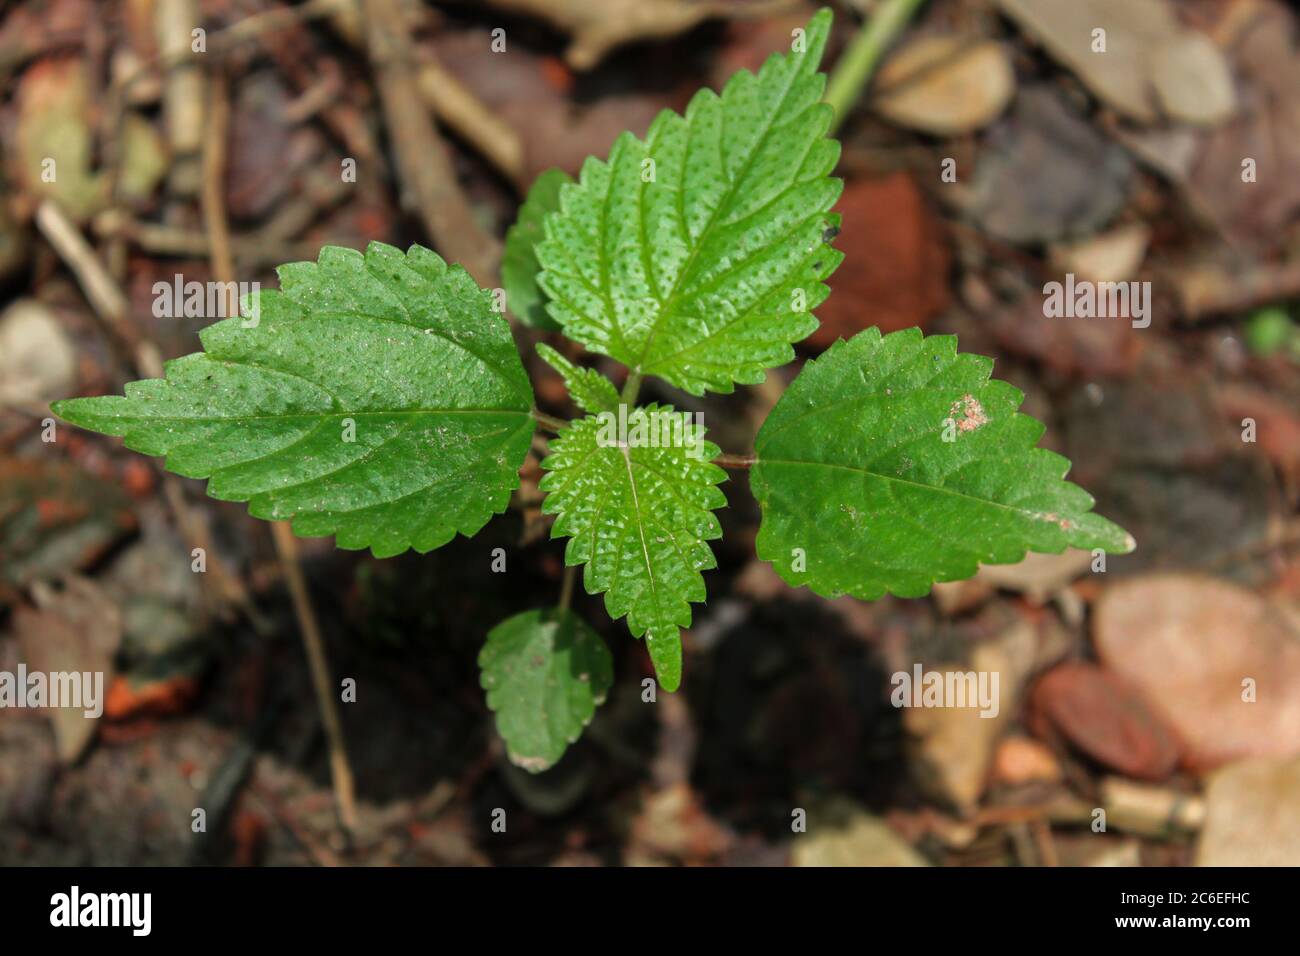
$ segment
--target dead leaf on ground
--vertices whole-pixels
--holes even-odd
[[[915,326],[923,328],[949,304],[948,274],[950,257],[941,223],[930,210],[925,197],[909,174],[900,172],[882,178],[850,182],[836,208],[843,215],[844,227],[834,243],[846,255],[846,263],[834,274],[835,293],[816,309],[821,325],[807,341],[807,345],[821,351],[839,338],[847,339],[863,329],[875,326],[885,333]]]
[[[1233,112],[1235,101],[1232,77],[1223,55],[1209,39],[1182,26],[1166,0],[997,0],[999,8],[1057,60],[1066,65],[1094,95],[1128,118],[1147,124],[1157,123],[1163,115],[1188,123],[1211,125],[1222,121]]]
[[[102,709],[107,688],[113,676],[113,660],[121,640],[121,620],[116,604],[88,579],[69,576],[61,590],[41,581],[33,585],[32,594],[37,606],[20,606],[15,610],[13,626],[21,645],[29,672],[41,672],[48,676],[61,672],[91,675],[92,684],[82,692],[100,694],[94,704]],[[92,702],[83,699],[83,707],[46,708],[54,732],[59,758],[65,764],[76,761],[94,735],[97,716],[86,716]]]

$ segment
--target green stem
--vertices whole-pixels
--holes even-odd
[[[567,610],[570,606],[577,569],[578,565],[571,565],[565,567],[563,576],[560,596],[558,606],[562,610]]]
[[[893,43],[924,0],[883,0],[872,15],[863,25],[847,50],[841,55],[832,72],[823,99],[835,112],[828,135],[834,135],[867,85],[883,52]]]
[[[629,406],[635,406],[639,391],[642,378],[641,374],[634,372],[630,372],[622,390],[621,397],[622,403]]]
[[[536,421],[544,428],[556,434],[558,434],[569,425],[568,421],[547,414],[534,407],[530,412],[532,418]]]

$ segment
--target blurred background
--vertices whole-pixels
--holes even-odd
[[[51,399],[110,392],[197,348],[204,317],[156,317],[154,283],[235,279],[274,287],[276,264],[315,257],[320,246],[422,242],[496,286],[502,238],[536,174],[606,153],[615,137],[788,46],[816,6],[794,0],[338,0],[285,4],[261,0],[13,0],[0,27],[0,666],[106,672],[103,717],[0,708],[0,864],[1091,865],[1300,864],[1300,525],[1296,513],[1300,452],[1300,62],[1295,9],[1271,0],[897,0],[838,2],[829,66],[880,7],[907,15],[842,129],[842,263],[816,333],[762,386],[700,400],[650,381],[642,393],[703,414],[712,441],[740,453],[803,360],[868,326],[958,333],[962,349],[992,356],[1104,513],[1134,533],[1138,550],[1098,567],[1089,553],[1031,557],[913,600],[827,600],[788,588],[752,554],[758,514],[743,473],[733,473],[707,604],[695,606],[682,692],[643,702],[644,648],[591,597],[574,602],[614,651],[617,684],[585,734],[552,772],[532,777],[507,762],[478,684],[476,657],[487,630],[510,614],[556,601],[563,543],[549,541],[532,455],[511,508],[474,539],[382,561],[309,538],[279,549],[268,526],[111,440],[47,422]],[[347,834],[339,827],[329,753],[300,632],[313,615],[333,680],[356,679],[357,701],[338,706],[356,793]],[[923,668],[1000,673],[1000,713],[892,707],[890,674]],[[1149,281],[1152,322],[1044,316],[1044,285],[1068,274],[1090,281]],[[562,385],[531,349],[541,339],[616,376],[618,368],[551,335],[515,326],[543,410],[571,416]],[[506,549],[508,571],[490,572],[494,548]]]

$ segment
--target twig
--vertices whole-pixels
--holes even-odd
[[[499,243],[481,228],[457,182],[447,149],[419,95],[415,75],[415,59],[397,0],[365,0],[364,9],[368,25],[369,54],[379,89],[388,135],[396,155],[399,183],[419,215],[434,245],[443,256],[464,266],[478,284],[490,288],[498,287]]]
[[[461,136],[521,190],[526,189],[523,144],[515,130],[493,113],[451,74],[427,54],[418,70],[417,85],[426,102],[432,107],[440,120]]]
[[[296,541],[287,522],[271,522],[273,540],[289,590],[298,627],[307,652],[311,676],[327,741],[336,808],[340,824],[349,834],[355,830],[357,822],[353,778],[347,755],[341,720],[333,697],[333,685],[320,629],[297,556]],[[232,295],[236,285],[228,222],[224,202],[225,147],[229,114],[229,95],[225,77],[217,71],[212,77],[207,129],[203,153],[202,211],[205,225],[211,240],[211,263],[214,276]],[[226,315],[237,314],[238,304],[227,302]]]
[[[833,134],[840,126],[867,85],[883,53],[894,41],[924,0],[884,0],[869,19],[865,22],[847,50],[842,54],[830,76],[823,100],[833,107],[834,115],[828,134]]]
[[[528,185],[524,180],[524,152],[522,140],[512,127],[497,116],[427,51],[420,51],[416,83],[422,97],[440,121],[457,134],[495,166],[521,192]],[[368,45],[360,10],[360,0],[340,0],[340,8],[331,21],[335,30],[344,40],[364,51]]]

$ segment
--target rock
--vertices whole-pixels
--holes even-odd
[[[1077,278],[1097,282],[1119,282],[1133,279],[1141,265],[1150,240],[1151,230],[1142,222],[1122,225],[1106,233],[1075,243],[1054,247],[1051,252],[1051,265],[1060,276],[1072,272]]]
[[[1150,61],[1150,76],[1163,112],[1172,119],[1194,125],[1217,125],[1230,117],[1236,110],[1236,96],[1232,74],[1222,53],[1208,37],[1196,32],[1188,31],[1157,47]]]
[[[0,404],[23,404],[43,406],[53,399],[65,397],[74,390],[76,382],[76,352],[60,324],[48,308],[35,300],[25,299],[14,302],[0,316]]]
[[[989,41],[971,43],[969,38],[955,34],[922,36],[905,44],[890,56],[878,73],[873,107],[893,123],[941,136],[956,136],[982,128],[1000,115],[1015,93],[1015,76],[1007,54],[999,44]]]
[[[1300,805],[1300,759],[1252,759],[1228,766],[1211,775],[1206,793],[1207,815],[1196,851],[1195,865],[1220,867],[1235,866],[1300,866],[1300,828],[1297,824],[1297,809]]]
[[[1103,136],[1094,125],[1065,105],[1056,90],[1041,85],[1021,90],[1010,115],[995,126],[977,160],[966,211],[990,234],[1011,242],[1031,244],[1091,235],[1108,223],[1124,206],[1134,165],[1124,149]],[[1026,183],[1034,183],[1036,188],[1026,189]]]
[[[834,294],[815,310],[821,325],[807,340],[807,345],[819,351],[841,338],[847,339],[867,327],[876,326],[884,333],[915,326],[924,327],[950,303],[947,278],[950,256],[941,225],[929,208],[926,199],[910,175],[900,172],[882,178],[853,181],[847,187],[836,209],[843,215],[843,230],[834,242],[851,264],[836,272]]]
[[[994,639],[975,645],[968,664],[925,665],[924,671],[972,671],[998,674],[998,710],[995,716],[983,717],[979,707],[908,707],[903,714],[904,727],[911,737],[911,769],[920,787],[930,796],[963,814],[973,811],[984,789],[997,740],[1014,718],[1024,683],[1038,656],[1038,637],[1034,626],[1021,622]]]
[[[1114,675],[1091,663],[1075,661],[1061,664],[1045,674],[1034,685],[1030,694],[1031,722],[1042,735],[1059,734],[1090,758],[1127,776],[1148,780],[1161,780],[1173,773],[1179,758],[1178,743],[1163,722],[1155,715],[1136,691]]]
[[[1054,783],[1062,779],[1062,768],[1051,750],[1038,741],[1022,736],[1011,736],[1000,742],[994,755],[993,776],[995,781],[1006,786],[1021,786],[1033,783]]]
[[[1185,763],[1201,771],[1247,757],[1300,755],[1300,636],[1285,615],[1249,590],[1209,576],[1182,574],[1152,574],[1123,581],[1107,588],[1094,609],[1094,641],[1103,664],[1135,687],[1182,741]]]
[[[928,866],[928,862],[883,821],[848,801],[836,800],[823,809],[814,808],[808,815],[806,833],[796,836],[791,853],[791,864],[800,867],[905,867]]]

